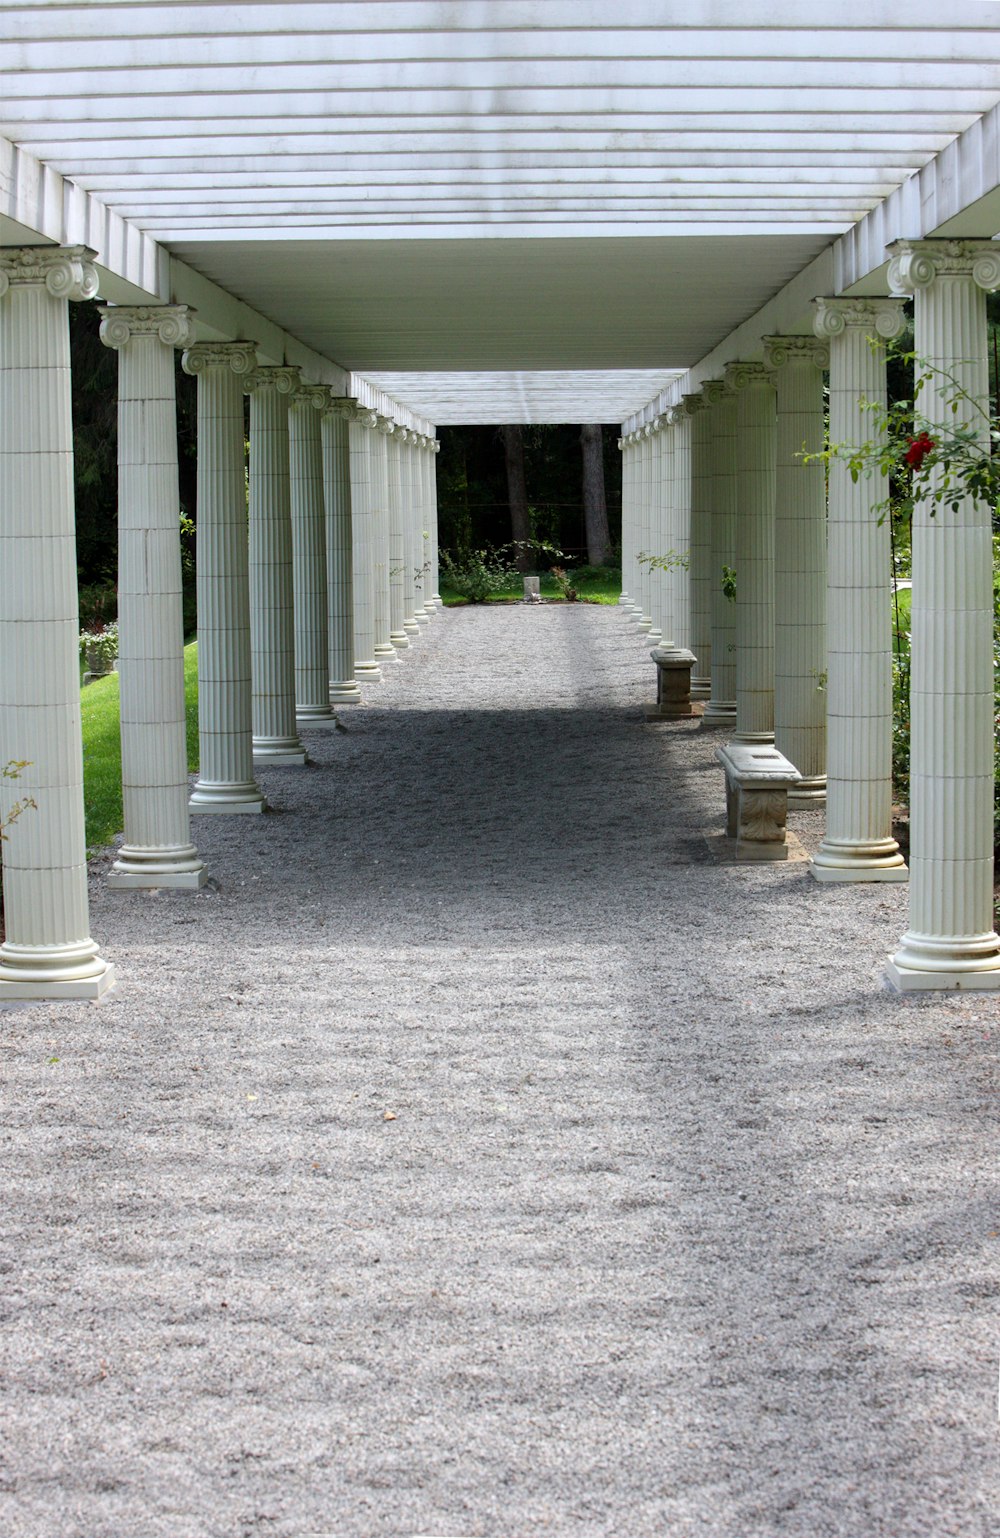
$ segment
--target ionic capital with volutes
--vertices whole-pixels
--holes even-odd
[[[259,366],[244,380],[244,392],[250,394],[262,389],[271,389],[280,395],[290,396],[301,386],[301,371],[298,366],[279,365],[281,366]]]
[[[99,279],[94,261],[95,252],[85,246],[63,247],[40,247],[0,248],[0,298],[14,285],[43,285],[53,298],[79,301],[93,299],[99,291]]]
[[[708,408],[709,403],[703,392],[698,392],[685,394],[681,398],[681,408],[687,417],[693,417]]]
[[[707,404],[711,406],[717,404],[731,393],[725,379],[718,378],[705,381],[702,386],[702,393]]]
[[[724,382],[733,394],[752,388],[767,387],[773,389],[774,385],[773,372],[764,363],[737,361],[726,365]]]
[[[328,387],[318,384],[300,381],[297,387],[293,388],[290,405],[295,406],[308,406],[320,411],[327,409],[329,394]]]
[[[1000,288],[1000,246],[992,240],[958,239],[941,237],[915,240],[901,239],[894,241],[886,248],[890,255],[888,274],[889,284],[894,291],[912,294],[929,287],[939,277],[970,277],[978,287],[990,291]]]
[[[822,297],[814,299],[815,313],[813,323],[814,334],[819,338],[826,339],[841,335],[848,329],[863,331],[884,340],[890,340],[901,334],[906,320],[902,298],[875,298],[859,296],[854,297]]]
[[[772,335],[763,337],[765,366],[774,371],[792,363],[810,364],[821,370],[829,367],[829,347],[823,340],[815,336],[803,335],[788,336]]]
[[[185,350],[182,356],[182,367],[188,375],[197,376],[213,368],[228,368],[237,376],[246,376],[256,369],[256,343],[247,339],[228,342],[199,342]]]
[[[144,306],[101,306],[100,340],[105,346],[116,350],[126,347],[131,340],[144,337],[155,338],[166,346],[173,348],[188,348],[194,343],[193,310],[185,305]]]

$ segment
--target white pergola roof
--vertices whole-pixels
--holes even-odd
[[[695,363],[837,238],[869,213],[1000,101],[1000,14],[990,0],[871,0],[832,7],[806,0],[474,0],[325,0],[321,3],[162,4],[152,0],[77,5],[27,0],[3,10],[0,133],[75,190],[317,352],[413,401],[430,420],[516,420],[519,408],[581,421],[579,371],[632,376],[608,387],[608,402],[631,401],[635,370],[666,376]],[[489,375],[469,391],[466,417],[455,390],[455,373]]]

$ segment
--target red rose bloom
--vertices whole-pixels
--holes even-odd
[[[909,446],[904,456],[907,463],[915,470],[919,470],[927,454],[934,448],[935,444],[926,431],[922,431],[919,435],[908,439]]]

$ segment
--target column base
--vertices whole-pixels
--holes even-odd
[[[802,780],[794,789],[789,791],[788,804],[790,809],[817,810],[825,806],[827,799],[827,784],[825,776],[814,776]]]
[[[377,661],[366,661],[355,664],[355,676],[358,682],[383,682],[383,675]]]
[[[403,629],[398,632],[394,632],[390,634],[390,640],[394,648],[398,651],[406,650],[410,648],[410,640],[408,635]]]
[[[107,885],[113,889],[148,889],[163,888],[197,890],[204,886],[209,873],[193,844],[172,849],[155,849],[125,845],[120,850],[107,879]]]
[[[308,726],[321,725],[332,723],[332,715],[329,703],[313,705],[296,706],[296,725]]]
[[[305,766],[309,760],[304,746],[296,741],[294,744],[286,741],[275,742],[264,739],[253,739],[253,757],[255,764],[259,763],[268,766]]]
[[[268,808],[263,794],[254,782],[238,783],[198,781],[189,800],[189,813],[194,814],[253,814],[262,813]]]
[[[653,626],[646,632],[648,641],[655,646],[661,646],[663,643],[663,633],[661,629]]]
[[[977,991],[1000,991],[1000,959],[988,970],[970,971],[958,970],[922,971],[898,965],[891,956],[887,963],[885,975],[892,987],[899,993],[948,990]]]
[[[733,735],[733,741],[751,746],[774,746],[775,738],[773,732],[744,732],[736,731]]]
[[[414,611],[414,619],[418,627],[425,626],[430,622],[430,616],[426,609],[422,607]]]
[[[389,641],[382,643],[377,643],[374,649],[374,658],[377,664],[383,664],[388,661],[394,661],[398,660],[395,648]]]
[[[78,944],[61,947],[28,947],[5,942],[0,948],[0,999],[55,1000],[95,1000],[115,985],[116,977],[114,966],[98,956],[96,942],[89,940]]]
[[[439,593],[432,594],[432,601],[436,609],[443,612],[445,608],[444,600]]]
[[[361,692],[356,682],[352,680],[340,680],[330,682],[330,702],[332,707],[350,704],[358,704],[362,702]]]
[[[403,632],[409,637],[414,637],[419,635],[420,631],[420,627],[417,621],[413,619],[404,621],[403,626]]]
[[[691,685],[691,695],[692,699],[709,701],[711,698],[711,680],[693,677]]]
[[[702,718],[702,729],[726,729],[731,731],[735,728],[736,716],[736,707],[734,703],[712,701],[711,698],[706,705]]]
[[[809,863],[810,873],[819,882],[906,882],[909,878],[909,870],[894,840],[886,840],[867,846],[855,847],[824,843]]]
[[[643,712],[645,719],[650,721],[663,720],[675,720],[693,718],[697,713],[691,703],[687,703],[674,706],[653,705],[644,707]]]

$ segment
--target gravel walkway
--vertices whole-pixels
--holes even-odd
[[[894,997],[880,983],[884,955],[905,927],[905,888],[820,888],[801,863],[749,869],[715,863],[703,834],[722,831],[722,789],[711,733],[641,719],[655,681],[644,647],[612,608],[518,607],[448,613],[338,731],[312,732],[313,768],[265,773],[274,816],[196,821],[217,885],[199,895],[108,893],[94,869],[93,930],[119,968],[119,989],[102,1004],[0,1010],[1,1314],[0,1529],[3,1538],[774,1538],[995,1538],[1000,1222],[996,1199],[999,1026],[996,995]],[[819,837],[815,814],[793,818],[805,844]]]

